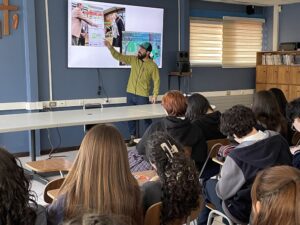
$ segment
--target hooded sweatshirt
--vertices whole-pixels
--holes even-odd
[[[189,119],[170,116],[168,116],[151,125],[145,132],[141,140],[137,146],[137,150],[140,155],[145,155],[145,151],[146,143],[150,136],[152,134],[158,131],[166,132],[180,144],[183,146],[187,146],[192,147],[191,157],[195,162],[198,169],[201,169],[204,162],[207,156],[207,147],[206,142],[202,133],[202,130],[197,126],[191,123]]]
[[[221,177],[216,186],[216,194],[223,200],[222,205],[225,213],[229,213],[233,217],[244,223],[248,223],[251,211],[251,188],[256,175],[260,170],[277,165],[292,165],[292,159],[287,141],[282,136],[275,132],[267,130],[268,131],[261,132],[265,136],[259,140],[252,140],[243,142],[230,152],[225,161],[221,171]]]

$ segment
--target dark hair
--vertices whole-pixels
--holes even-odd
[[[288,103],[286,98],[284,94],[281,89],[277,88],[272,88],[268,90],[274,95],[274,96],[278,104],[280,111],[285,118],[286,115],[286,107],[287,103]]]
[[[255,115],[256,120],[260,122],[266,129],[279,132],[284,136],[286,136],[287,132],[287,124],[283,116],[280,111],[278,104],[275,97],[274,96],[271,92],[264,90],[256,93],[255,92],[252,109]]]
[[[172,221],[185,218],[190,214],[192,210],[198,207],[200,203],[198,199],[200,194],[199,174],[198,173],[194,161],[186,157],[183,150],[175,140],[167,134],[163,132],[156,132],[149,137],[146,146],[146,153],[151,163],[153,163],[156,167],[158,175],[162,184],[162,205],[161,216],[163,225],[167,224]]]
[[[299,200],[300,194],[300,171],[296,168],[288,166],[276,166],[274,167],[268,168],[258,173],[253,184],[251,192],[253,211],[251,217],[252,225],[283,225],[281,224],[292,225],[300,224],[300,210],[299,212],[300,204]],[[259,200],[260,204],[259,210],[256,205]]]
[[[286,111],[286,115],[290,122],[293,123],[294,119],[299,118],[300,118],[300,98],[298,98],[294,100],[287,104]]]
[[[169,116],[184,116],[186,111],[187,106],[187,102],[185,97],[183,96],[182,92],[175,90],[170,91],[166,92],[162,98],[162,105],[167,112]]]
[[[101,215],[94,213],[87,214],[89,213],[82,215],[77,218],[72,219],[64,223],[64,225],[132,225],[132,224],[129,218],[125,216],[121,215],[117,215],[113,214],[109,215]]]
[[[250,133],[256,124],[256,120],[254,114],[251,109],[245,106],[241,105],[236,105],[231,108],[227,110],[221,115],[220,122],[220,131],[225,135],[231,137],[235,134],[238,138],[241,138],[245,136]]]
[[[208,110],[213,110],[210,105],[209,101],[202,95],[197,93],[193,94],[187,99],[187,104],[186,117],[190,119],[191,121],[199,118],[206,114]]]
[[[18,160],[11,154],[4,149],[0,147],[0,224],[11,225],[32,225],[36,219],[36,215],[35,211],[29,204],[30,202],[33,203],[33,207],[37,207],[34,197],[30,190],[30,182],[26,177],[23,168],[17,164],[21,164],[19,160]]]

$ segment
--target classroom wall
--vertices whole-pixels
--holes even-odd
[[[211,91],[225,90],[248,89],[254,89],[255,85],[255,68],[246,68],[238,69],[215,67],[198,67],[194,66],[192,69],[193,73],[193,79],[191,87],[192,90]],[[191,17],[217,18],[221,18],[225,16],[249,17],[264,18],[263,11],[262,7],[256,7],[255,14],[250,16],[246,14],[246,6],[244,5],[227,4],[207,2],[195,0],[190,0],[190,5],[189,9]],[[188,17],[186,22],[188,26]]]
[[[300,3],[294,3],[296,4],[283,5],[281,9],[282,9],[280,14],[279,17],[279,22],[280,20],[279,27],[280,32],[279,35],[279,43],[284,42],[300,42],[299,22],[300,18]]]

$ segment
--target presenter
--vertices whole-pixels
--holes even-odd
[[[150,99],[151,99],[151,103],[155,103],[159,92],[160,80],[158,67],[153,61],[150,56],[152,50],[152,46],[149,42],[145,42],[140,45],[138,51],[137,56],[127,56],[120,53],[115,50],[107,39],[103,42],[108,48],[114,58],[126,64],[131,65],[131,70],[127,86],[127,105],[140,105],[149,103],[149,96],[151,84],[151,79],[153,82],[153,94]],[[136,121],[129,121],[128,124],[130,136],[130,140],[127,146],[133,146],[137,134],[136,131]],[[144,120],[145,124],[145,129],[151,124],[152,120],[150,119]]]

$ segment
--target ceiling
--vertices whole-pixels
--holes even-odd
[[[300,3],[300,0],[206,0],[204,1],[217,2],[227,3],[236,4],[254,5],[261,6],[267,6],[280,5],[296,3]]]

